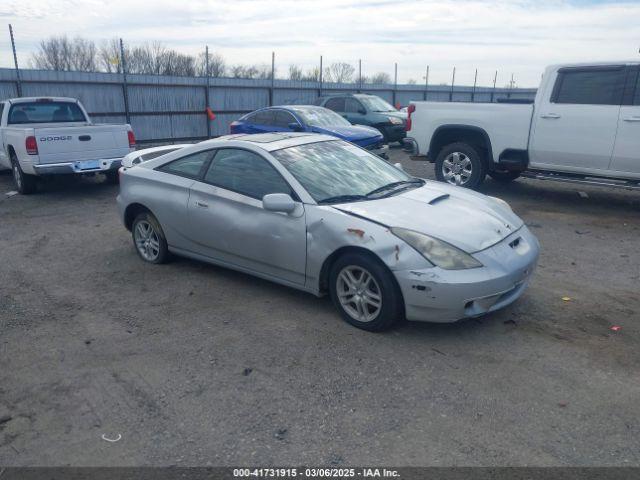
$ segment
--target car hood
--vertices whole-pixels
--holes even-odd
[[[333,207],[346,213],[353,214],[390,227],[399,227],[412,230],[435,237],[451,244],[469,253],[473,253],[490,247],[522,227],[523,221],[508,208],[490,197],[466,189],[428,181],[423,187],[409,190],[393,196],[374,200],[339,204]]]
[[[378,137],[380,141],[383,138],[380,132],[376,128],[360,125],[351,125],[347,126],[321,127],[316,126],[312,126],[312,131],[315,133],[321,133],[331,135],[352,142],[358,142],[366,140],[372,140]]]

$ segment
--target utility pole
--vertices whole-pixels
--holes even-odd
[[[450,103],[451,102],[453,101],[453,97],[455,80],[456,67],[454,65],[452,75],[452,80],[449,98]]]
[[[205,48],[205,75],[206,73],[205,97],[206,109],[210,108],[210,74],[209,53],[208,44]],[[207,134],[208,138],[211,138],[211,123],[208,111],[207,112],[206,118],[207,124]]]
[[[269,106],[273,106],[274,89],[275,81],[275,52],[272,52],[272,59],[271,80],[271,85],[269,97]]]
[[[429,69],[430,69],[429,65],[427,65],[425,79],[425,89],[423,101],[427,101],[429,84]]]
[[[17,96],[20,97],[22,96],[21,80],[16,51],[15,41],[14,38],[12,26],[10,23],[9,26],[10,38],[11,42],[13,55],[16,74],[16,78]]]
[[[126,122],[130,123],[129,99],[128,97],[127,74],[127,68],[125,55],[124,46],[122,38],[119,39],[121,61],[123,77],[123,83],[122,85],[125,110],[125,114]]]

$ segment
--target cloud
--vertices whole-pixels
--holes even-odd
[[[266,1],[246,0],[224,1],[124,0],[5,0],[0,7],[0,21],[13,24],[19,47],[19,59],[24,65],[40,39],[52,35],[82,36],[98,40],[121,36],[130,44],[157,40],[186,53],[199,53],[206,45],[223,54],[229,63],[269,63],[271,51],[275,50],[279,71],[286,71],[291,62],[310,69],[323,54],[325,64],[335,61],[356,62],[362,58],[364,75],[383,70],[391,74],[397,61],[400,82],[413,78],[421,84],[428,64],[432,83],[449,82],[452,68],[456,66],[456,83],[472,83],[475,69],[479,68],[479,84],[491,84],[495,70],[499,71],[499,85],[506,84],[512,72],[519,86],[536,86],[546,64],[562,62],[636,58],[640,41],[640,3],[587,0],[494,1],[462,0],[393,1],[381,0]],[[11,66],[7,36],[0,43],[0,66]]]

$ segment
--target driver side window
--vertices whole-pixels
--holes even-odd
[[[278,193],[285,193],[293,196],[292,190],[288,184],[276,170],[263,158],[257,154],[246,150],[231,148],[225,148],[217,151],[204,177],[205,182],[261,201],[265,194]]]
[[[345,112],[350,113],[358,113],[362,110],[364,110],[364,108],[361,103],[357,100],[353,98],[347,98],[345,104]]]

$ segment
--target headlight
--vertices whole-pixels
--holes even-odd
[[[389,116],[391,117],[387,117],[389,122],[392,124],[397,125],[402,125],[403,123],[402,119],[401,119],[397,117],[393,117]]]
[[[448,270],[459,270],[475,268],[484,266],[480,262],[467,253],[445,242],[427,235],[403,228],[391,228],[391,232],[403,240],[425,257],[429,262],[441,268]]]
[[[497,197],[489,196],[489,198],[490,198],[501,204],[503,206],[510,210],[512,210],[509,204],[505,201],[504,200]]]

